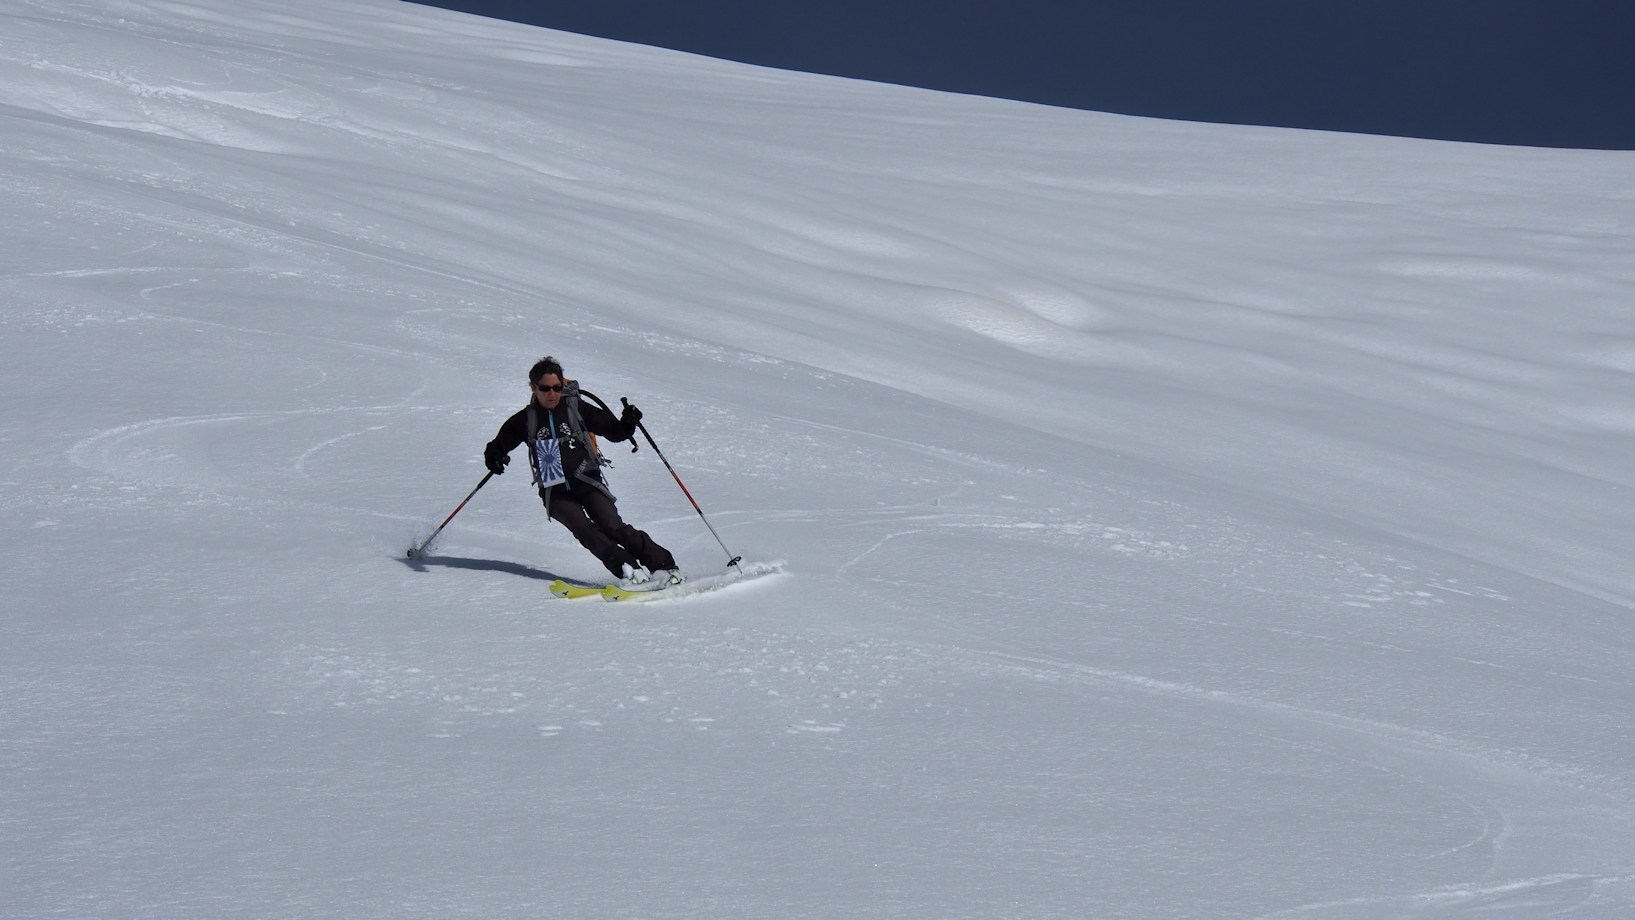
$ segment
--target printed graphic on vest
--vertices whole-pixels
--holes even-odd
[[[564,472],[560,443],[556,438],[543,436],[544,432],[536,439],[534,456],[535,455],[540,488],[545,488],[564,483],[566,479]]]

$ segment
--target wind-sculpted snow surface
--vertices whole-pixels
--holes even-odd
[[[1279,918],[1628,917],[1635,913],[1635,512],[1635,192],[1629,154],[1507,149],[1108,117],[763,70],[388,3],[97,1],[0,7],[0,556],[0,912],[9,917]],[[601,567],[544,517],[521,465],[484,487],[421,560],[403,558],[482,476],[481,447],[526,398],[526,368],[549,352],[592,391],[631,398],[732,551],[774,576],[652,605],[555,600],[552,579],[599,580]],[[651,450],[606,443],[621,509],[705,579],[727,560]]]

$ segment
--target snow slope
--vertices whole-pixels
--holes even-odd
[[[379,1],[10,0],[0,8],[0,598],[0,913],[8,917],[1142,918],[1623,917],[1635,916],[1635,492],[1635,157],[1172,123],[1098,115],[758,69]],[[545,580],[599,570],[540,510],[517,467],[481,491],[419,566],[401,558],[481,477],[480,447],[526,397],[526,367],[547,352],[607,400],[629,394],[730,547],[778,575],[665,604],[553,600]],[[702,576],[726,558],[647,448],[611,471],[624,510]]]

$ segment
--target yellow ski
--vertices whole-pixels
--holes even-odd
[[[550,586],[550,590],[553,595],[564,598],[579,598],[597,596],[604,590],[602,586],[589,586],[569,583],[557,578]]]

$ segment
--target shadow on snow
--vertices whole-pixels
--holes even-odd
[[[398,556],[397,560],[417,572],[426,572],[432,566],[461,569],[500,572],[549,582],[561,579],[571,584],[592,585],[579,579],[559,575],[551,571],[517,563],[497,560],[442,556],[420,556],[409,558]]]

